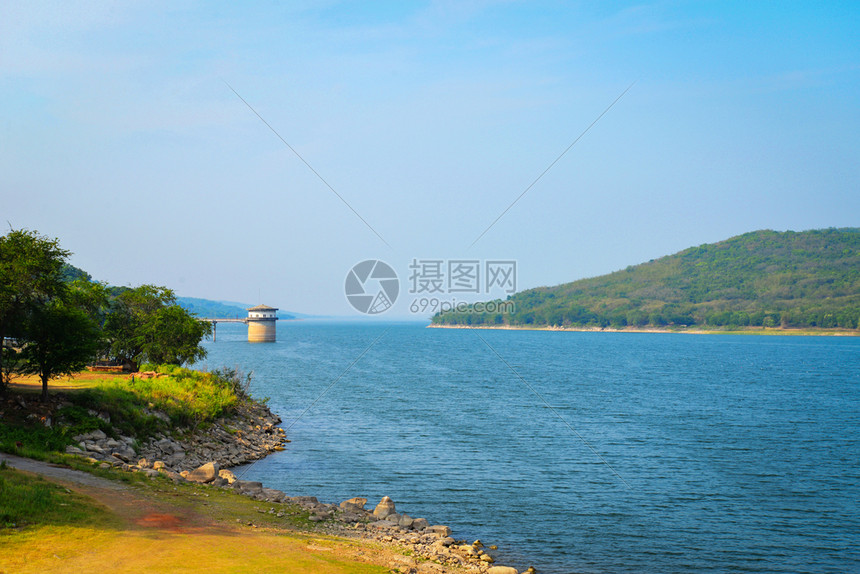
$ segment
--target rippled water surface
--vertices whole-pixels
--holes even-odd
[[[235,365],[254,373],[253,394],[268,397],[292,441],[288,449],[254,464],[243,477],[295,495],[312,495],[330,503],[361,495],[374,501],[389,494],[400,511],[452,526],[455,536],[499,544],[499,562],[524,568],[532,563],[543,572],[860,572],[860,338],[735,336],[441,330],[406,324],[342,324],[307,321],[279,323],[277,344],[248,344],[244,325],[219,324],[217,342],[208,342],[208,366]]]

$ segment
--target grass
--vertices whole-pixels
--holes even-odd
[[[51,427],[45,426],[39,411],[37,381],[22,379],[11,389],[23,397],[30,408],[22,410],[14,407],[3,409],[0,402],[0,451],[41,459],[47,453],[63,452],[68,445],[75,444],[74,436],[98,429],[116,438],[120,433],[143,441],[159,433],[172,433],[178,429],[189,429],[208,424],[220,417],[232,413],[243,401],[250,400],[247,395],[248,378],[233,370],[203,372],[177,367],[158,367],[159,376],[148,378],[135,375],[81,372],[68,380],[56,382],[54,393],[62,391],[65,404],[54,413]],[[99,414],[106,414],[110,422],[101,418]],[[157,416],[156,412],[163,413],[167,418]]]
[[[107,517],[105,510],[84,497],[60,486],[37,477],[33,477],[0,464],[0,535],[8,535],[8,530],[43,525],[70,525],[93,524],[104,521]]]
[[[235,572],[311,572],[329,574],[384,574],[388,568],[365,563],[359,557],[375,557],[380,550],[372,543],[344,539],[309,531],[306,512],[295,506],[258,502],[225,490],[193,484],[175,484],[164,478],[146,479],[122,492],[100,494],[98,489],[89,491],[100,501],[106,495],[105,507],[86,497],[72,493],[63,487],[11,469],[0,468],[0,507],[16,527],[0,528],[0,571],[25,573],[110,571],[114,572],[171,571],[220,573]],[[166,526],[153,525],[152,517],[168,518]],[[280,518],[268,510],[273,507],[286,515]]]
[[[61,392],[64,405],[52,413],[53,421],[49,428],[42,418],[50,408],[38,402],[38,385],[19,380],[11,392],[22,395],[27,408],[19,408],[14,401],[0,401],[0,450],[86,471],[97,476],[127,483],[123,491],[83,487],[82,492],[95,496],[95,500],[26,473],[0,466],[0,573],[181,571],[234,572],[284,571],[341,574],[384,574],[389,569],[364,562],[378,559],[380,549],[371,543],[337,538],[321,533],[319,524],[309,521],[309,512],[296,505],[259,502],[226,490],[188,483],[175,484],[163,476],[151,480],[142,474],[101,467],[62,452],[78,433],[99,428],[110,434],[120,433],[142,438],[152,432],[170,432],[177,425],[202,425],[234,410],[247,396],[247,379],[231,371],[204,374],[170,367],[161,371],[167,376],[131,381],[129,375],[84,373],[50,386],[51,396]],[[153,514],[172,517],[181,522],[181,528],[154,527],[142,519]],[[169,415],[167,421],[150,414],[157,409]],[[109,415],[112,426],[98,416],[101,412]]]

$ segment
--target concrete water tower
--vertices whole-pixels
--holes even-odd
[[[246,320],[248,327],[248,342],[276,342],[276,324],[277,318],[276,313],[278,309],[263,305],[258,305],[247,309],[248,315]]]

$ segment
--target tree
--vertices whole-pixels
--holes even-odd
[[[67,289],[62,277],[62,272],[65,260],[71,254],[60,247],[58,241],[39,235],[37,231],[13,230],[0,239],[0,390],[4,390],[11,370],[4,366],[4,360],[13,360],[16,350],[6,346],[6,337],[19,339],[23,334],[27,312],[35,306],[43,305],[52,298],[61,295]]]
[[[81,370],[95,357],[99,350],[101,342],[101,332],[98,326],[83,309],[73,306],[58,298],[43,305],[33,305],[26,316],[22,334],[19,373],[39,375],[42,383],[42,401],[47,400],[48,382],[51,378],[71,374]]]
[[[200,345],[202,339],[211,334],[211,324],[198,321],[189,313],[177,305],[173,291],[165,287],[150,285],[143,285],[136,288],[125,288],[115,296],[105,322],[105,331],[110,343],[110,355],[128,365],[135,371],[143,361],[159,363],[180,364],[204,358],[207,352]]]
[[[206,357],[206,350],[199,345],[200,341],[211,333],[211,323],[199,321],[178,305],[170,305],[157,310],[153,315],[151,321],[146,322],[141,328],[141,334],[144,340],[143,352],[148,361],[159,364],[181,364],[198,360]]]

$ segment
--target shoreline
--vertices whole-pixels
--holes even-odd
[[[731,330],[715,330],[691,328],[680,328],[674,329],[649,327],[645,328],[627,327],[621,329],[610,327],[569,327],[547,326],[503,325],[444,325],[431,323],[425,328],[444,329],[508,330],[518,331],[590,332],[607,333],[650,333],[673,334],[708,335],[752,335],[775,336],[832,336],[845,337],[860,336],[860,330],[836,329],[791,329],[756,327],[752,328],[748,327]]]
[[[448,526],[413,517],[396,509],[395,502],[385,495],[373,508],[364,508],[369,500],[362,496],[350,498],[338,503],[325,503],[312,496],[291,496],[279,490],[267,488],[262,482],[242,480],[229,469],[263,459],[274,452],[285,450],[286,432],[279,425],[283,420],[265,405],[250,398],[238,408],[236,413],[217,420],[205,429],[171,428],[181,436],[163,432],[145,442],[138,442],[135,437],[120,436],[116,440],[99,430],[75,436],[77,444],[66,448],[64,452],[99,468],[142,474],[150,479],[168,479],[176,483],[191,483],[230,491],[271,506],[269,514],[289,516],[288,507],[296,507],[308,513],[308,520],[314,524],[307,532],[322,532],[346,538],[382,545],[394,551],[394,559],[387,564],[391,572],[415,573],[423,563],[433,563],[433,574],[518,574],[520,570],[495,564],[495,557],[486,551],[480,541],[470,542],[452,537],[452,529]],[[48,421],[64,401],[64,394],[75,389],[71,384],[63,390],[51,388],[48,403],[29,402]],[[35,384],[20,381],[10,387],[10,391],[34,390]],[[8,393],[8,403],[26,404],[22,395],[19,402]],[[159,411],[151,412],[159,418],[167,416]],[[494,545],[486,550],[497,550]]]

